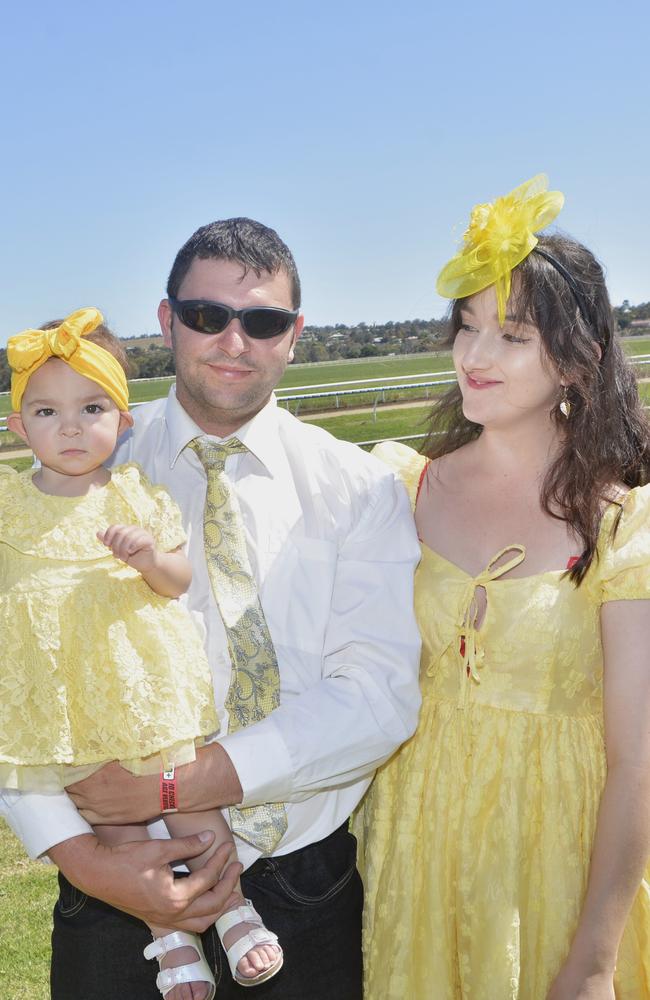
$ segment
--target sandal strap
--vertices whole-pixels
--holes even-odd
[[[191,982],[205,982],[209,988],[206,1000],[213,1000],[216,990],[215,980],[211,969],[206,960],[201,940],[197,935],[182,931],[174,931],[169,934],[156,939],[144,949],[144,955],[146,959],[160,958],[177,948],[187,946],[193,948],[199,958],[196,962],[160,970],[156,979],[156,984],[164,999],[172,988],[179,984]]]
[[[163,969],[157,974],[156,984],[164,998],[169,991],[177,985],[190,982],[205,982],[214,988],[214,977],[204,958],[195,963]],[[214,991],[208,995],[214,997]]]
[[[278,947],[278,936],[263,927],[256,927],[233,943],[230,948],[226,950],[227,958],[232,976],[239,981],[239,977],[236,976],[236,969],[237,965],[243,956],[247,954],[252,948],[265,945],[274,945]]]
[[[220,939],[229,930],[238,924],[246,922],[260,927],[264,926],[262,919],[249,899],[245,899],[244,904],[225,913],[215,921],[215,925]]]
[[[236,982],[246,985],[254,985],[278,971],[282,963],[282,950],[279,945],[277,935],[267,929],[263,923],[262,919],[249,899],[245,899],[244,904],[224,913],[215,923],[216,929],[225,951],[231,973]],[[264,945],[272,945],[279,949],[279,953],[277,961],[272,968],[256,977],[247,978],[239,976],[236,971],[239,960],[253,948]],[[224,943],[224,936],[228,930],[242,923],[248,923],[253,925],[251,930],[239,938],[227,949]]]
[[[196,935],[182,931],[174,931],[162,937],[156,938],[144,948],[144,957],[149,960],[158,959],[174,949],[186,946],[192,947],[200,954],[197,944],[198,939]]]

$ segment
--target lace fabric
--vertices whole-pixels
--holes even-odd
[[[603,601],[650,598],[650,486],[629,492],[615,540],[610,530],[618,509],[611,506],[604,516],[599,545],[600,557],[578,590],[562,571],[498,580],[488,566],[476,580],[425,546],[416,578],[416,609],[423,637],[421,672],[423,706],[416,735],[380,770],[355,821],[366,891],[364,941],[368,997],[377,1000],[431,996],[444,1000],[533,1000],[544,997],[567,951],[574,932],[586,886],[599,802],[607,774],[602,717],[602,658],[599,611]],[[616,982],[617,997],[630,1000],[650,995],[650,884],[645,880],[638,893],[620,948]],[[424,459],[403,445],[385,445],[379,454],[400,473],[414,499]],[[473,634],[473,659],[459,647],[475,585],[486,588],[488,614]]]
[[[66,779],[65,765],[93,766],[114,758],[128,763],[133,770],[159,770],[162,762],[194,759],[196,738],[218,731],[209,669],[199,634],[187,610],[178,602],[156,595],[136,571],[117,560],[96,538],[96,531],[113,523],[136,523],[152,532],[160,548],[170,551],[185,541],[178,509],[165,490],[150,485],[135,464],[115,468],[110,483],[82,498],[51,497],[40,492],[32,482],[32,472],[0,476],[0,636],[4,655],[0,671],[0,785],[56,791]]]

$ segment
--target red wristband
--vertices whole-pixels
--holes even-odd
[[[172,764],[169,769],[161,771],[160,780],[160,798],[161,814],[178,812],[177,801],[177,781],[175,775],[175,768]]]

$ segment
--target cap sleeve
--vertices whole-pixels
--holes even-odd
[[[153,535],[159,549],[166,552],[174,550],[185,543],[186,535],[183,527],[180,509],[165,487],[152,484],[137,464],[129,463],[112,469],[112,480],[123,497],[138,515],[138,522]]]
[[[149,524],[149,529],[156,540],[160,549],[164,551],[172,551],[185,543],[186,536],[182,523],[181,513],[179,507],[165,488],[161,486],[150,486],[151,494],[154,501],[154,507]]]
[[[623,500],[623,509],[617,529],[612,539],[611,531],[615,523],[619,508],[613,504],[606,513],[601,531],[601,539],[599,567],[601,579],[601,591],[602,601],[650,599],[650,485],[630,490]]]
[[[404,483],[407,489],[413,510],[415,507],[419,485],[423,473],[428,463],[428,459],[417,452],[412,448],[405,445],[400,442],[387,441],[376,445],[372,450],[373,456],[377,457],[392,469]]]

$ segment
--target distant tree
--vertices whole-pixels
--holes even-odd
[[[175,370],[172,352],[164,347],[156,344],[149,347],[141,347],[127,348],[129,360],[134,362],[138,369],[138,378],[156,378],[175,375]]]
[[[329,360],[329,355],[326,346],[321,343],[313,342],[307,346],[307,356],[306,360],[310,362],[320,362]]]
[[[10,387],[11,375],[10,369],[7,360],[7,354],[6,349],[0,349],[0,391],[8,391]]]

